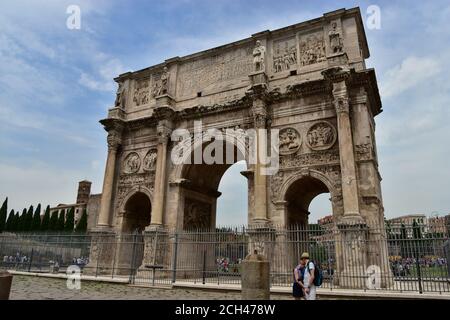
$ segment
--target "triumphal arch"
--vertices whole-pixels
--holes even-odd
[[[247,160],[247,170],[242,173],[248,180],[248,224],[269,228],[273,226],[305,225],[308,221],[308,208],[313,198],[322,193],[330,193],[334,218],[340,229],[340,237],[349,241],[367,239],[367,246],[355,248],[351,245],[339,247],[339,271],[343,273],[356,266],[343,257],[347,254],[358,256],[357,260],[364,266],[372,264],[385,267],[386,248],[378,245],[370,247],[370,240],[380,240],[385,236],[380,229],[384,217],[375,138],[375,118],[382,110],[375,71],[366,67],[369,50],[359,9],[341,10],[325,14],[319,18],[276,30],[259,32],[246,39],[182,57],[176,57],[139,71],[125,73],[116,78],[118,89],[115,105],[101,123],[107,132],[108,152],[100,210],[94,234],[143,232],[151,238],[152,231],[164,229],[214,228],[217,199],[220,195],[218,187],[222,175],[238,159]],[[278,148],[278,168],[268,173],[263,170],[268,164],[257,155],[252,164],[248,159],[250,143],[232,144],[226,129],[232,129],[236,132],[254,129],[268,132],[266,137],[257,135],[253,142],[257,148],[267,151]],[[232,155],[234,160],[211,163],[201,158],[202,153],[215,143],[229,151],[221,159]],[[207,137],[210,128],[222,132],[223,140]],[[191,161],[174,162],[174,153]],[[200,150],[200,163],[195,161],[195,150]],[[191,134],[181,139],[179,134],[180,130]],[[200,121],[202,127],[196,136],[195,127]],[[278,140],[271,140],[271,132],[276,132]],[[145,251],[143,264],[152,252]],[[177,149],[181,143],[192,149]]]

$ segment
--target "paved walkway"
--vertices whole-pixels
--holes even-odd
[[[71,290],[66,287],[66,280],[62,279],[14,275],[10,299],[13,300],[45,300],[45,299],[58,300],[150,300],[240,300],[241,296],[239,292],[218,292],[204,291],[192,289],[176,289],[148,288],[134,287],[122,284],[104,283],[89,281],[82,281],[81,286],[81,290]],[[290,299],[290,297],[282,296],[274,296],[273,299]]]

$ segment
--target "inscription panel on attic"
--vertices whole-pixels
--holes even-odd
[[[184,97],[188,97],[196,94],[201,91],[206,91],[215,87],[225,87],[239,84],[236,79],[239,78],[248,79],[248,74],[253,71],[252,56],[253,46],[247,46],[216,54],[209,57],[187,62],[179,66],[178,70],[177,91],[177,96]]]

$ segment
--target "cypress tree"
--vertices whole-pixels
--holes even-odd
[[[4,231],[6,229],[7,213],[7,205],[8,199],[7,196],[3,203],[0,209],[0,233]]]
[[[77,224],[76,229],[77,232],[86,232],[87,230],[87,212],[85,208],[81,217]]]
[[[41,211],[41,204],[39,203],[34,213],[32,220],[31,231],[33,231],[35,232],[40,230],[41,224],[41,219],[40,215]]]
[[[8,231],[13,231],[12,228],[13,228],[15,213],[13,209],[11,209],[11,210],[8,217],[6,224],[6,226],[5,230]]]
[[[32,227],[33,217],[34,209],[33,205],[31,205],[28,210],[25,217],[24,222],[23,231],[27,232],[31,231]]]
[[[74,207],[70,208],[68,213],[66,219],[64,227],[64,231],[69,232],[73,232],[74,226]]]
[[[51,213],[51,217],[49,223],[49,231],[57,231],[58,215],[58,211],[56,210]]]
[[[49,228],[50,218],[50,208],[49,204],[46,208],[44,215],[40,228],[41,231],[46,232],[50,230]]]
[[[57,231],[64,231],[65,217],[65,211],[63,208],[60,213],[58,218],[57,225]]]
[[[16,232],[21,232],[25,231],[26,226],[26,222],[27,210],[28,209],[24,208],[21,215],[20,215],[18,220]]]
[[[10,231],[14,232],[18,232],[20,225],[19,226],[20,222],[20,216],[19,212],[15,212],[17,213],[14,216],[14,218],[12,222],[13,222],[12,225],[12,230]]]

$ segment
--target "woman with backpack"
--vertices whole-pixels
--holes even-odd
[[[300,264],[296,266],[293,271],[294,280],[293,285],[293,295],[294,299],[298,300],[302,300],[304,296],[303,281],[304,266],[300,260]]]

